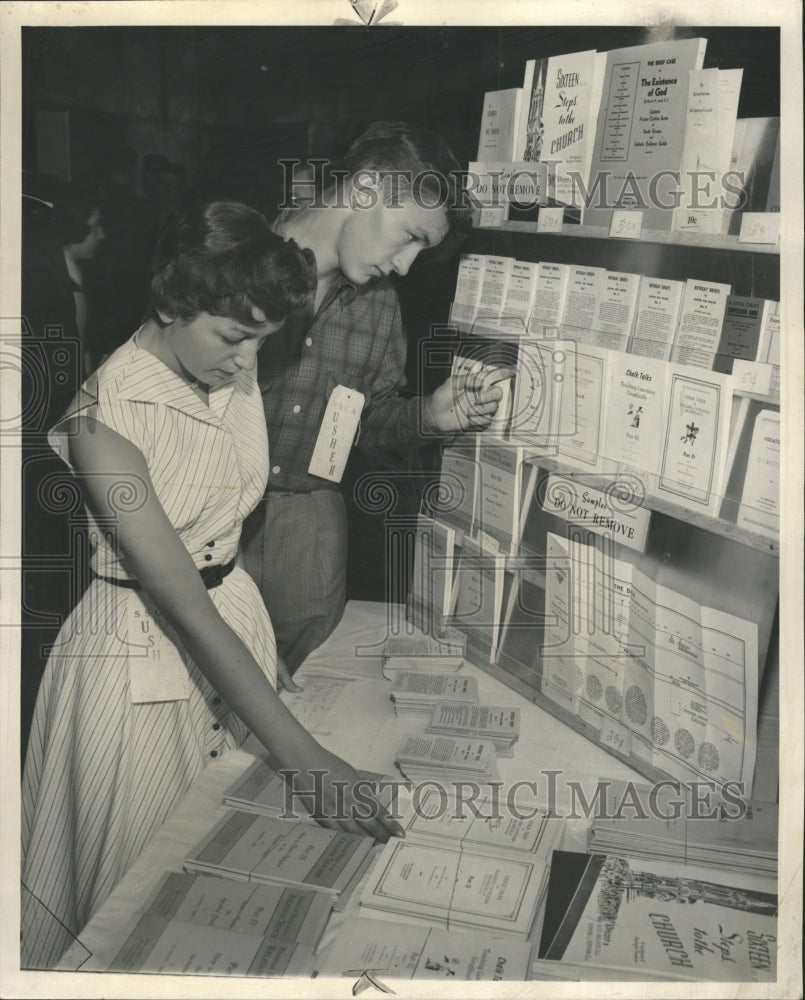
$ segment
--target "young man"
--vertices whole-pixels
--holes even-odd
[[[292,673],[333,630],[342,616],[346,596],[347,516],[338,483],[307,472],[330,396],[339,385],[365,396],[358,444],[369,448],[402,450],[423,441],[423,435],[446,435],[486,426],[495,414],[501,389],[485,387],[475,376],[459,381],[450,377],[430,397],[406,399],[398,395],[404,381],[406,346],[398,299],[389,275],[405,275],[422,249],[438,245],[452,228],[467,228],[467,215],[461,203],[460,165],[447,145],[435,133],[396,122],[378,122],[353,143],[330,184],[303,208],[283,212],[273,225],[276,231],[315,253],[319,273],[315,301],[306,315],[288,318],[285,337],[272,339],[260,352],[258,364],[270,445],[270,474],[266,499],[245,523],[243,535],[245,565],[261,590],[274,626],[278,648]]]

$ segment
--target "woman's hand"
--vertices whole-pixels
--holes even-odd
[[[392,836],[404,837],[404,829],[373,796],[354,768],[338,756],[318,746],[318,750],[302,768],[282,768],[281,772],[289,785],[295,810],[303,808],[324,827],[371,836],[383,844]],[[354,793],[355,782],[362,782],[358,798]]]
[[[283,689],[293,692],[303,691],[303,687],[296,684],[292,678],[289,670],[284,658],[277,654],[277,693],[281,692]]]

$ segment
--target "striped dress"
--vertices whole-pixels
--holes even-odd
[[[247,732],[183,649],[179,651],[187,671],[189,696],[181,700],[134,703],[130,696],[130,672],[138,669],[138,656],[129,656],[128,603],[143,600],[139,593],[95,578],[60,632],[46,668],[38,696],[25,765],[22,789],[22,964],[30,969],[51,967],[105,899],[203,767],[227,748],[240,745]],[[86,382],[69,412],[88,414],[132,442],[144,454],[157,497],[198,568],[227,563],[236,555],[242,521],[262,497],[268,473],[268,447],[261,399],[253,371],[211,393],[208,406],[160,360],[137,345],[135,334]],[[237,566],[209,595],[223,618],[242,639],[275,685],[276,655],[272,626],[257,588],[244,570]],[[102,534],[90,517],[94,548],[93,569],[107,578],[131,576],[107,527]],[[110,476],[109,500],[120,509],[137,504],[143,492],[139,482]],[[64,456],[65,442],[58,425],[51,434],[51,445]]]

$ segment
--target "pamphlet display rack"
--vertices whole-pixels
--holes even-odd
[[[736,523],[755,415],[762,410],[779,410],[779,389],[766,394],[735,390],[732,397],[746,400],[727,472],[715,517],[652,494],[650,486],[632,498],[636,508],[649,512],[648,532],[642,549],[611,542],[613,553],[659,586],[684,596],[699,605],[753,624],[757,629],[757,750],[752,793],[757,799],[774,800],[777,794],[779,677],[777,627],[779,540],[772,532],[753,531]],[[578,265],[678,281],[692,279],[729,284],[733,295],[780,300],[780,245],[746,242],[735,236],[645,229],[636,240],[615,239],[606,227],[569,223],[552,232],[538,232],[538,222],[516,221],[489,228],[476,227],[464,249],[469,254],[514,258],[518,261]],[[500,641],[489,663],[483,655],[472,661],[655,782],[670,775],[633,751],[627,727],[587,720],[544,694],[546,634],[544,623],[551,618],[546,602],[546,577],[550,566],[547,537],[552,533],[585,541],[585,526],[550,512],[544,502],[551,476],[561,475],[581,489],[588,487],[611,495],[619,490],[618,477],[580,471],[578,464],[565,462],[560,454],[530,458],[538,471],[533,497],[527,510],[518,555],[507,557],[514,578],[510,583],[511,600],[501,625]],[[530,337],[481,317],[475,322],[451,322],[457,333],[457,352],[487,357],[492,364],[505,364]]]

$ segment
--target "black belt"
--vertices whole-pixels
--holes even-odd
[[[224,565],[213,565],[200,568],[199,573],[207,590],[212,589],[220,585],[225,577],[231,573],[236,564],[236,557]],[[142,589],[139,581],[135,579],[115,578],[94,574],[100,579],[117,586],[137,590]]]

